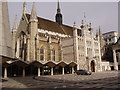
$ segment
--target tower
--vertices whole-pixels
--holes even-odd
[[[26,12],[26,7],[27,5],[25,1],[23,4],[23,14],[27,13]]]
[[[83,19],[82,22],[80,26],[81,30],[81,36],[84,36],[85,32],[85,28],[84,21]]]
[[[12,29],[12,38],[13,44],[12,42],[13,46],[13,57],[15,57],[15,49],[16,41],[15,41],[17,29],[18,27],[18,19],[16,14],[14,21]]]
[[[100,25],[99,27],[99,31],[98,32],[100,45],[101,52],[101,56],[103,56],[105,52],[105,42],[102,35]]]
[[[93,24],[89,23],[89,28],[88,29],[91,33],[93,29],[92,26],[92,25]]]
[[[35,41],[37,33],[38,27],[38,22],[37,15],[35,7],[35,3],[33,3],[31,14],[29,24],[29,30],[30,38],[30,42],[29,40],[30,46],[29,44],[30,48],[29,54],[30,56],[30,60],[35,60],[36,58],[36,57],[35,54],[36,56],[35,51],[36,53],[35,48],[35,44],[36,42]]]
[[[83,19],[85,24],[87,24],[86,17],[85,11],[84,13],[84,19]]]
[[[101,35],[101,29],[99,25],[99,33],[98,31],[99,35],[100,37]]]
[[[55,17],[57,23],[61,25],[63,23],[62,18],[62,16],[60,8],[59,1],[58,2],[57,9],[57,13]]]
[[[79,65],[78,56],[78,34],[76,26],[76,23],[74,21],[73,30],[73,39],[74,45],[73,43],[74,47],[74,61],[78,63],[78,65],[77,69],[79,69]]]
[[[12,42],[11,44],[12,39],[10,29],[9,20],[8,9],[7,2],[0,2],[0,55],[3,56],[9,57],[13,57],[12,53],[13,51],[12,46]]]

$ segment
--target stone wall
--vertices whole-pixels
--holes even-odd
[[[61,43],[62,45],[63,59],[64,61],[69,62],[74,61],[74,49],[73,42],[73,38],[65,38],[67,39],[62,39]]]

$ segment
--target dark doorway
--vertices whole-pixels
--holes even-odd
[[[54,75],[62,74],[62,67],[60,66],[55,66],[54,69]]]
[[[120,65],[118,65],[118,70],[120,70]]]
[[[66,74],[70,74],[70,69],[71,69],[69,65],[68,65],[64,67],[65,73]]]
[[[25,68],[26,74],[26,76],[37,76],[38,74],[38,67],[37,67],[33,65],[29,65],[29,66]]]
[[[21,66],[15,65],[13,65],[7,68],[8,72],[8,77],[17,77],[22,76],[22,74],[23,68]]]
[[[111,70],[114,70],[114,66],[111,66]]]
[[[43,73],[42,75],[51,75],[51,68],[49,66],[45,65],[46,66],[43,66],[42,74]]]
[[[94,61],[91,61],[91,72],[95,72],[95,65]]]

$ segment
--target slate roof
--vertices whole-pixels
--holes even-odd
[[[42,29],[54,32],[64,34],[73,36],[73,27],[65,25],[60,25],[56,22],[48,20],[49,19],[44,19],[40,17],[36,17],[38,18],[38,28],[41,29]],[[30,16],[30,14],[26,14],[26,16],[29,22]]]

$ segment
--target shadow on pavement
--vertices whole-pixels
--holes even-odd
[[[108,88],[116,90],[118,89],[119,90],[118,87],[119,84],[120,86],[120,82],[118,82],[118,77],[113,77],[100,79],[92,80],[77,81],[63,80],[57,79],[48,77],[44,77],[40,76],[42,77],[14,77],[10,78],[25,85],[31,90],[31,88],[40,88],[38,89],[42,88],[42,90],[47,90],[44,88],[56,88],[54,87],[61,88],[84,88],[82,89],[87,88],[91,88],[91,89],[95,88],[93,89],[97,88],[100,89],[98,88],[102,88],[102,90],[104,90],[104,88]],[[114,89],[115,88],[117,89]]]
[[[7,82],[9,80],[3,79],[1,79],[0,82]]]

